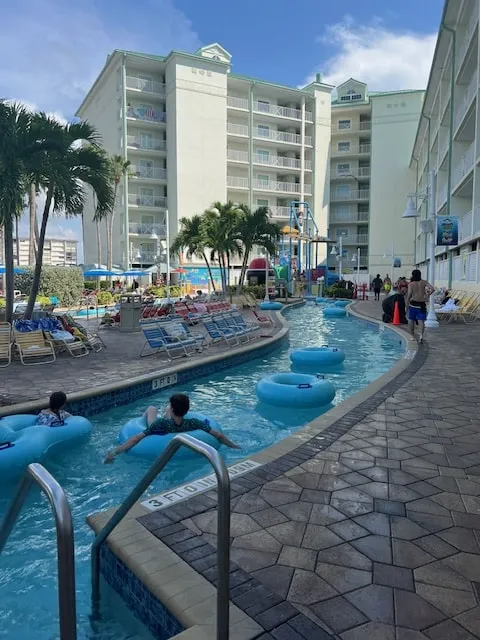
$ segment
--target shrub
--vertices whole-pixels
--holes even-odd
[[[328,287],[324,288],[323,295],[327,297],[338,298],[353,299],[353,289],[347,289],[344,287],[338,285],[338,283],[336,283]]]
[[[84,289],[87,291],[95,291],[97,287],[96,284],[96,282],[90,281],[85,281],[84,284]]]
[[[57,297],[61,305],[67,307],[72,306],[80,300],[84,286],[83,274],[80,268],[74,267],[43,266],[41,274],[39,291],[38,294],[49,298],[53,296]],[[33,281],[33,268],[26,268],[22,274],[15,274],[14,287],[19,290],[25,295],[29,296]]]
[[[99,288],[101,291],[105,291],[110,289],[112,285],[111,284],[110,282],[105,280],[101,280],[99,283]]]
[[[108,306],[114,303],[114,298],[112,294],[108,291],[100,291],[97,295],[97,303],[100,305],[104,305]]]
[[[0,308],[5,308],[6,304],[6,302],[5,298],[0,298]]]
[[[50,297],[38,295],[36,299],[36,302],[41,304],[42,306],[46,306],[51,304]]]
[[[146,289],[146,293],[159,298],[167,298],[167,290],[165,286],[153,286]],[[170,297],[181,297],[181,286],[170,286]]]

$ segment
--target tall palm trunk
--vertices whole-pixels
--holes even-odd
[[[35,230],[36,224],[36,186],[33,182],[29,188],[28,196],[29,204],[29,265],[34,265],[36,258],[36,246],[37,246]]]
[[[107,230],[107,269],[110,270],[112,269],[113,259],[113,230],[115,209],[117,200],[117,196],[119,183],[119,180],[115,180],[114,187],[114,191],[113,204],[112,209],[106,220]]]
[[[209,261],[205,253],[206,252],[202,252],[202,255],[207,267],[208,272],[209,276],[212,286],[212,288],[214,292],[216,291],[215,282],[213,276],[213,275]]]
[[[14,290],[14,261],[13,238],[13,222],[11,217],[7,215],[4,222],[4,238],[5,260],[5,268],[6,308],[6,321],[11,323],[13,314]]]
[[[97,261],[99,268],[101,268],[102,262],[102,252],[101,237],[100,226],[98,221],[99,220],[95,221],[96,229],[97,252]]]
[[[244,254],[241,269],[239,281],[236,292],[238,296],[242,293],[245,276],[247,269],[251,250],[245,246],[244,249]]]
[[[39,289],[43,260],[43,253],[47,226],[53,195],[53,187],[49,187],[47,194],[39,235],[38,247],[32,285],[25,315],[25,319],[31,319]]]
[[[19,229],[19,218],[17,215],[15,218],[15,227],[16,249],[16,254],[15,259],[16,257],[17,266],[21,265],[20,264],[20,250]]]

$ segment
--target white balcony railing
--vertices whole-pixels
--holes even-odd
[[[473,235],[477,235],[480,231],[480,205],[473,210]]]
[[[247,138],[249,134],[249,130],[248,126],[244,125],[237,124],[231,123],[227,123],[227,133],[234,135],[242,136]]]
[[[369,200],[369,193],[370,193],[368,189],[362,189],[357,191],[344,192],[336,192],[331,195],[331,201],[341,201],[362,200]]]
[[[453,182],[455,186],[466,175],[473,170],[475,149],[475,141],[469,147],[456,166],[454,172],[454,178]]]
[[[156,167],[131,165],[129,168],[133,175],[138,178],[149,179],[160,179],[165,180],[167,177],[167,170],[164,168]]]
[[[442,141],[442,142],[439,146],[439,163],[440,161],[440,164],[449,148],[449,141],[450,143],[448,132],[445,133],[446,139]],[[426,163],[426,158],[425,161]]]
[[[258,127],[254,129],[253,134],[255,138],[265,139],[292,144],[299,145],[301,144],[301,135],[294,133],[268,129]],[[305,145],[312,145],[312,136],[305,136]]]
[[[460,218],[459,223],[459,240],[461,241],[465,240],[469,238],[473,235],[473,211],[470,211]]]
[[[126,85],[127,89],[132,89],[144,93],[163,95],[165,94],[165,83],[159,82],[159,81],[143,79],[130,76],[126,76]]]
[[[155,195],[144,195],[132,193],[128,193],[128,204],[134,206],[144,207],[167,208],[167,199],[165,196]]]
[[[259,154],[254,154],[252,163],[266,166],[287,168],[296,169],[301,169],[301,159],[293,158],[283,156]],[[249,163],[249,154],[247,151],[243,151],[231,149],[227,149],[227,159],[233,162]],[[311,170],[312,164],[310,160],[305,160],[305,170]]]
[[[477,76],[477,72],[475,71],[467,87],[464,98],[460,100],[460,103],[455,111],[454,122],[454,127],[455,129],[459,126],[463,119],[478,89]]]
[[[466,24],[466,28],[465,33],[461,41],[461,45],[458,50],[457,55],[457,67],[456,71],[457,73],[463,63],[464,58],[467,51],[468,50],[472,35],[473,34],[478,23],[478,10],[471,14]]]
[[[300,184],[298,183],[272,181],[268,180],[268,181],[256,179],[253,179],[253,188],[257,190],[266,191],[273,191],[277,192],[286,193],[296,194],[300,193]]]
[[[369,212],[362,212],[360,213],[351,213],[347,214],[337,213],[331,213],[329,219],[329,224],[362,223],[368,223],[369,219]]]
[[[339,156],[358,155],[369,154],[371,151],[371,144],[367,143],[353,146],[351,145],[347,148],[345,147],[333,149],[331,153],[332,156],[341,155]]]
[[[347,245],[347,246],[354,245],[364,244],[368,244],[368,238],[369,238],[368,234],[362,234],[358,235],[350,235],[342,236],[343,239],[342,242],[344,246]]]
[[[241,98],[233,96],[227,96],[227,106],[233,108],[245,110],[249,110],[249,103],[248,99]]]
[[[157,259],[157,254],[153,252],[147,251],[143,251],[139,248],[138,253],[134,250],[134,254],[131,258],[133,264],[138,264],[141,266],[152,265],[156,263]]]
[[[438,190],[437,199],[437,210],[446,202],[447,196],[447,185],[445,185],[445,186]]]
[[[127,108],[127,117],[132,119],[144,121],[161,124],[166,122],[166,113],[151,106],[141,105],[129,105]]]
[[[302,120],[302,113],[300,109],[291,108],[259,101],[253,101],[253,111],[259,113],[263,113],[284,118],[299,120]],[[238,109],[249,111],[249,99],[232,96],[227,96],[227,107]],[[305,111],[305,118],[308,122],[313,120],[313,113],[309,111]]]
[[[345,177],[346,178],[350,177],[357,178],[366,178],[370,177],[370,167],[361,167],[351,170],[346,171],[340,170],[339,172],[338,167],[336,174],[332,177],[339,178]]]
[[[232,176],[227,176],[227,186],[233,188],[248,189],[249,187],[249,183],[248,178]]]
[[[138,149],[154,151],[162,151],[166,150],[166,140],[155,138],[141,136],[127,135],[127,147],[131,149]]]
[[[276,219],[283,218],[289,218],[290,216],[290,207],[286,206],[271,206],[273,207],[269,207],[272,218]]]
[[[129,222],[129,233],[136,235],[146,235],[150,236],[154,232],[160,237],[164,237],[166,234],[166,226],[162,224],[149,223]]]

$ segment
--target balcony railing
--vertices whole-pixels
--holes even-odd
[[[466,24],[466,30],[464,35],[461,41],[462,43],[457,53],[457,66],[456,73],[461,68],[466,53],[469,47],[472,35],[477,27],[478,21],[478,11],[474,11],[470,16]]]
[[[447,198],[447,185],[443,186],[440,190],[439,188],[437,199],[437,211],[444,204]]]
[[[472,170],[473,170],[475,149],[475,142],[473,142],[462,157],[456,167],[455,167],[453,184],[456,184],[466,175]]]
[[[369,212],[362,212],[360,213],[341,214],[339,213],[331,213],[329,219],[329,224],[340,224],[351,223],[353,224],[360,223],[364,224],[369,222]]]
[[[346,178],[350,177],[357,178],[366,178],[370,177],[370,167],[360,167],[349,171],[340,171],[339,172],[337,168],[337,173],[332,176],[336,178],[340,178],[344,177]]]
[[[368,234],[362,234],[358,235],[350,235],[342,236],[343,240],[342,239],[343,246],[347,246],[363,244],[368,244],[368,238],[369,238]]]
[[[139,195],[132,193],[128,193],[128,204],[135,206],[144,207],[167,208],[167,199],[165,196],[153,195]]]
[[[301,160],[296,158],[291,158],[283,156],[259,154],[254,154],[253,159],[253,164],[260,164],[266,166],[287,168],[296,169],[301,169]],[[228,149],[227,152],[227,159],[231,161],[249,163],[249,155],[247,151]],[[305,160],[305,170],[311,170],[312,164],[310,160]]]
[[[271,115],[298,120],[301,120],[302,116],[302,110],[293,108],[256,101],[253,101],[253,111],[259,113],[265,113]],[[249,103],[248,99],[231,96],[227,96],[227,104],[229,107],[249,111]],[[305,111],[305,119],[309,121],[313,121],[313,114],[309,111]]]
[[[343,156],[354,155],[358,155],[369,154],[371,151],[371,144],[367,143],[356,146],[349,145],[349,148],[340,148],[342,149],[337,148],[332,150],[331,155],[334,156],[339,155]]]
[[[166,141],[162,139],[130,135],[127,135],[127,147],[131,149],[138,149],[154,151],[162,151],[166,150]]]
[[[167,177],[167,170],[164,168],[154,167],[150,167],[131,165],[129,168],[134,175],[138,178],[151,179],[160,179],[165,180]]]
[[[371,131],[371,122],[361,122],[357,125],[345,128],[339,128],[337,123],[332,124],[331,130],[332,134],[336,134],[343,135],[347,134],[352,133],[364,132]]]
[[[440,150],[439,153],[439,161],[441,162],[442,160],[449,148],[449,137],[447,132],[446,136],[447,136],[445,140],[439,145]],[[425,163],[428,156],[425,154],[426,156],[425,161]]]
[[[146,235],[150,236],[154,232],[160,237],[164,237],[166,234],[166,226],[161,224],[149,223],[145,223],[129,222],[129,233],[136,235]]]
[[[272,191],[284,193],[289,193],[296,194],[300,193],[300,184],[298,183],[259,180],[260,179],[253,179],[253,188],[257,190],[266,191]],[[307,185],[305,185],[305,192],[307,192]]]
[[[465,240],[469,238],[473,235],[473,211],[470,211],[459,219],[459,240],[461,241]]]
[[[140,266],[147,265],[152,265],[156,263],[157,259],[157,255],[155,252],[143,251],[140,249],[138,253],[134,250],[133,256],[131,258],[132,263],[142,265]]]
[[[249,133],[249,129],[248,126],[244,125],[237,124],[231,123],[227,123],[227,133],[229,133],[233,135],[237,135],[241,136],[248,137]]]
[[[272,218],[278,219],[281,218],[289,218],[290,216],[290,207],[286,206],[271,206],[273,207],[269,207],[271,214]]]
[[[159,81],[143,79],[130,76],[126,76],[126,85],[127,89],[132,89],[144,93],[163,95],[165,94],[165,83],[159,82]]]
[[[455,112],[454,121],[454,128],[456,129],[462,121],[478,89],[476,70],[466,90],[463,100],[460,100],[460,103]]]
[[[227,186],[233,188],[235,188],[248,189],[249,185],[249,183],[248,178],[232,176],[227,176]]]
[[[369,200],[369,193],[370,193],[368,189],[362,189],[362,190],[346,192],[345,193],[339,192],[333,193],[331,196],[331,201],[340,201],[363,200]]]
[[[267,129],[263,129],[258,127],[254,129],[253,134],[255,138],[265,139],[292,144],[300,145],[302,138],[300,134],[297,134],[275,130]],[[311,146],[312,144],[312,136],[304,136],[305,144]]]
[[[164,112],[149,106],[137,106],[131,105],[127,107],[127,117],[138,120],[161,124],[166,122],[166,113]]]

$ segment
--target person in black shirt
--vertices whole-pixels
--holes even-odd
[[[383,282],[380,276],[380,274],[377,274],[376,278],[374,279],[372,283],[374,291],[374,299],[377,301],[381,300],[380,299],[380,293],[382,286]]]

